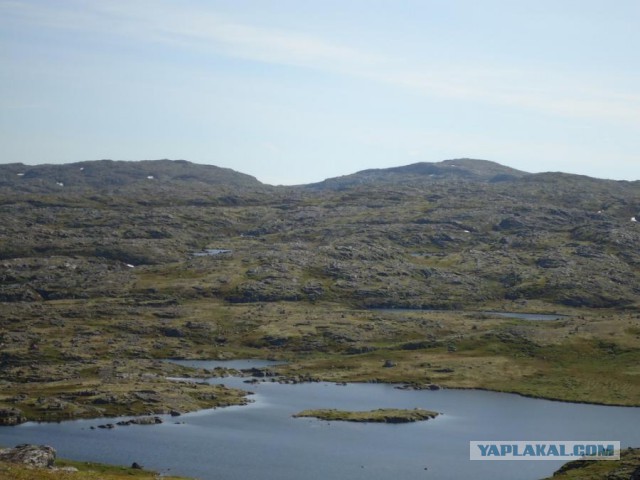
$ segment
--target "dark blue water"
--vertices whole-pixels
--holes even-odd
[[[175,418],[165,417],[162,425],[118,427],[113,430],[90,430],[89,426],[101,424],[104,420],[75,421],[58,424],[28,424],[0,429],[0,444],[45,443],[54,446],[62,457],[129,465],[135,461],[151,469],[205,479],[242,480],[326,480],[330,479],[403,480],[423,479],[458,480],[462,478],[532,480],[549,475],[563,463],[555,461],[469,461],[469,440],[620,440],[623,446],[640,446],[640,409],[554,402],[492,392],[456,390],[422,391],[399,390],[384,384],[352,384],[340,386],[329,383],[285,385],[270,382],[247,386],[240,377],[210,380],[255,391],[251,405],[196,412]],[[365,410],[386,407],[432,409],[444,414],[432,420],[410,424],[362,424],[290,417],[296,412],[310,408],[331,408]],[[213,368],[217,364],[198,362],[198,367]]]

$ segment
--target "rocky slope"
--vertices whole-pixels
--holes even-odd
[[[152,360],[171,357],[300,356],[301,365],[290,363],[288,374],[306,378],[311,373],[335,380],[407,381],[514,391],[536,396],[631,405],[640,403],[637,375],[640,293],[640,224],[640,182],[616,182],[563,174],[527,174],[490,162],[465,159],[360,173],[310,186],[272,187],[237,172],[180,161],[117,162],[105,161],[29,167],[15,164],[0,166],[0,389],[0,422],[123,414],[156,413],[243,402],[238,392],[206,391],[206,387],[176,389],[164,377],[185,372]],[[395,316],[369,311],[373,307],[486,310],[559,311],[573,315],[561,324],[526,326],[503,320],[450,313],[432,320],[411,314]],[[399,363],[398,368],[381,368],[388,358]]]
[[[19,178],[14,171],[24,170],[13,165],[2,166],[0,178],[16,177],[0,189],[0,212],[4,227],[0,249],[3,266],[0,300],[12,302],[135,292],[126,286],[133,278],[130,266],[178,263],[192,269],[193,254],[209,246],[234,252],[216,259],[219,274],[200,290],[231,302],[321,300],[345,301],[362,306],[449,308],[502,299],[539,299],[562,305],[597,307],[635,307],[639,296],[640,226],[630,218],[640,215],[640,183],[606,181],[562,174],[527,174],[486,161],[459,160],[354,174],[357,181],[327,180],[321,187],[267,188],[250,177],[214,167],[167,161],[134,163],[102,162],[30,168]]]

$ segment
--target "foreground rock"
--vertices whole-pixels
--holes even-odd
[[[319,409],[317,410],[305,410],[292,416],[295,417],[311,417],[329,421],[371,422],[380,423],[407,423],[428,420],[440,415],[436,412],[422,409],[405,410],[399,409],[380,409],[369,411],[344,411],[333,409]]]
[[[582,479],[583,480],[640,480],[640,448],[629,448],[621,452],[620,461],[598,461],[578,460],[567,463],[554,473],[552,477],[548,477],[546,480]]]
[[[22,464],[34,467],[44,468],[53,466],[56,456],[56,452],[54,448],[44,445],[31,445],[26,444],[22,445],[19,445],[14,448],[0,450],[0,461]]]
[[[44,445],[29,445],[25,444],[7,449],[0,449],[0,480],[60,480],[85,479],[118,480],[134,477],[139,480],[156,480],[161,477],[167,480],[189,480],[182,477],[160,475],[156,472],[146,470],[135,461],[130,467],[116,466],[91,462],[80,462],[62,459],[56,459],[56,452],[54,448]]]

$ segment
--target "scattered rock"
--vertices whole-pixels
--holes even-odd
[[[68,466],[64,466],[66,467],[52,467],[51,470],[56,471],[70,473],[75,473],[79,471],[76,467]]]
[[[276,373],[270,370],[257,368],[253,367],[255,368],[248,369],[244,369],[243,368],[242,373],[248,375],[252,377],[256,377],[260,378],[267,377],[272,377],[276,376]]]
[[[157,416],[150,416],[146,417],[140,417],[129,420],[130,424],[139,425],[147,425],[162,424],[163,422],[161,418]]]
[[[164,336],[172,338],[181,338],[185,336],[183,332],[180,329],[172,327],[161,328],[161,332]]]
[[[444,368],[440,368],[432,370],[437,373],[453,373],[454,371],[454,369],[446,367]]]
[[[10,449],[6,449],[0,450],[0,461],[23,464],[35,467],[45,468],[53,466],[56,456],[56,451],[52,447],[45,445],[39,445],[23,444]]]
[[[541,268],[558,268],[566,265],[565,261],[561,259],[546,257],[537,259],[536,264]]]
[[[430,390],[434,391],[442,389],[439,385],[435,384],[417,384],[412,383],[408,384],[405,384],[393,387],[400,390]]]
[[[12,426],[17,425],[23,423],[27,421],[26,417],[23,415],[21,410],[17,408],[2,408],[0,411],[0,426]]]
[[[92,403],[96,405],[104,405],[117,404],[118,400],[115,396],[111,395],[105,395],[100,397],[93,399]]]
[[[502,219],[499,224],[494,227],[494,230],[500,231],[509,230],[518,230],[524,228],[525,224],[518,220],[512,217]]]

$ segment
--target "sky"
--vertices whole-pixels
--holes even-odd
[[[381,168],[464,157],[491,160],[529,172],[561,171],[611,179],[640,180],[640,2],[636,0],[34,0],[0,0],[0,163],[62,163],[110,158],[115,160],[178,159],[232,168],[271,184],[309,183],[370,168]]]

